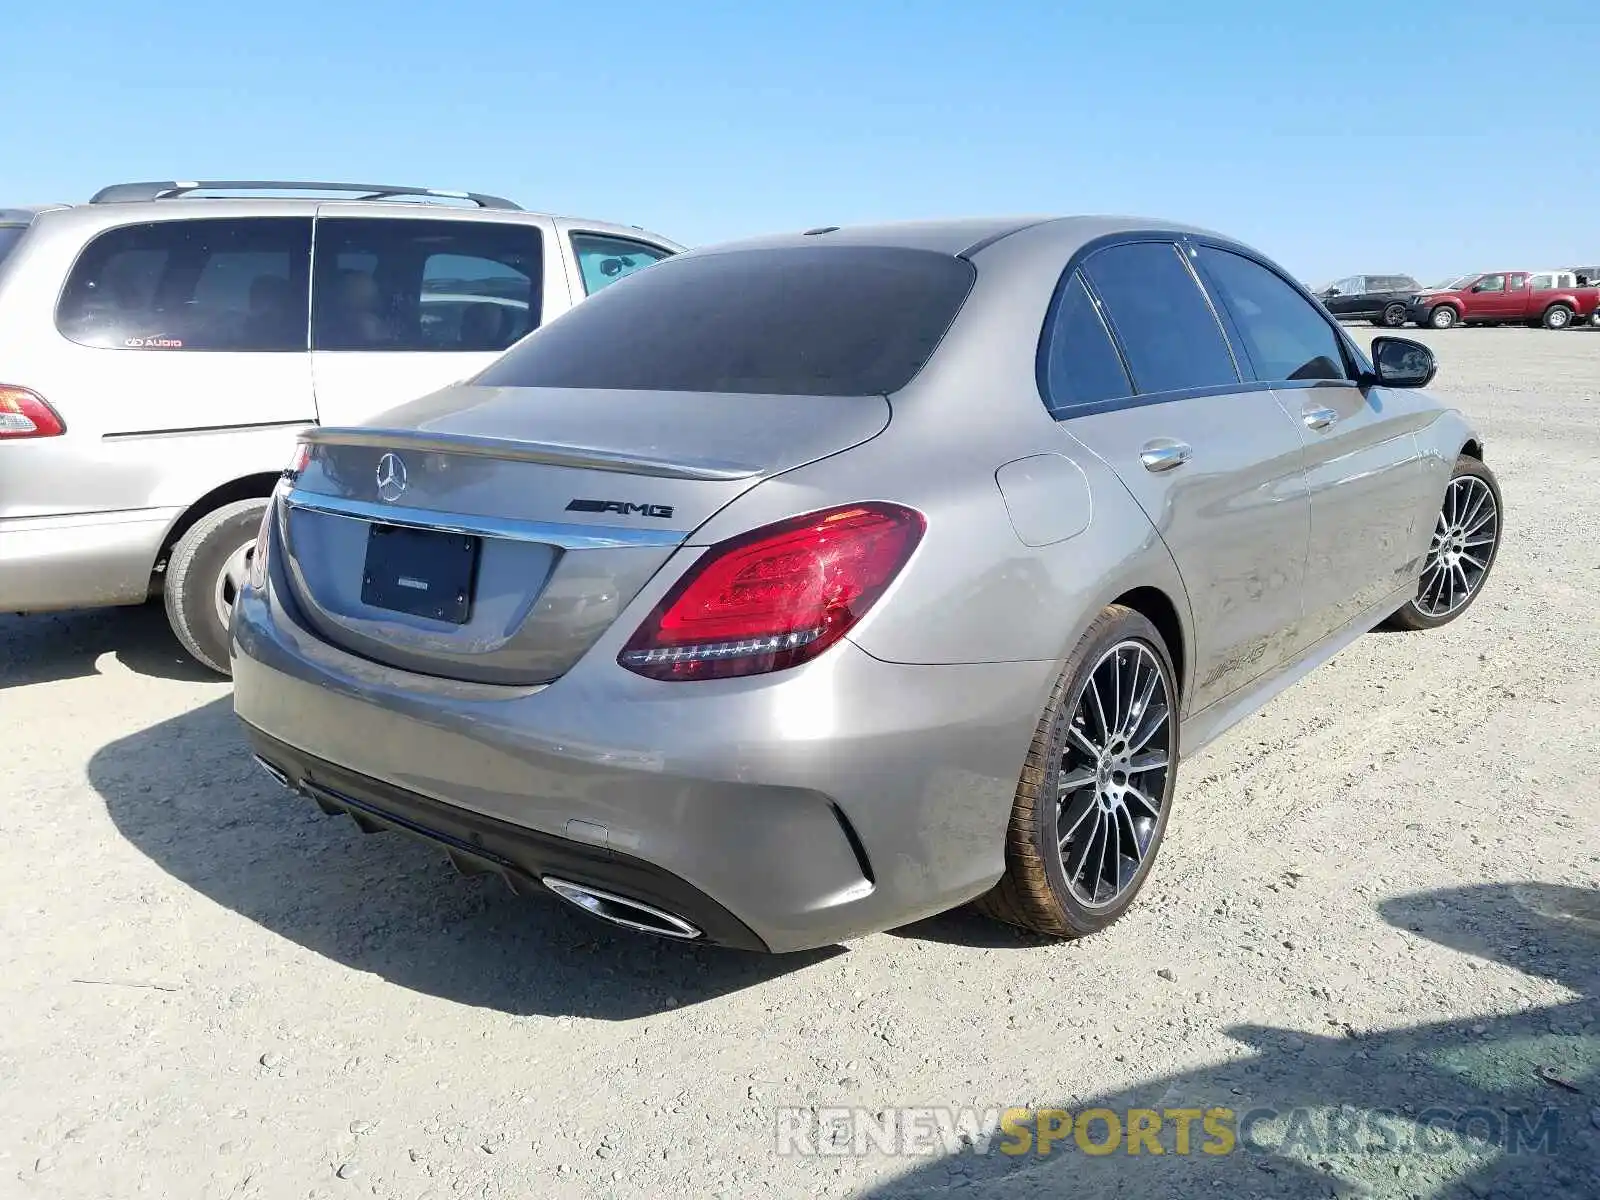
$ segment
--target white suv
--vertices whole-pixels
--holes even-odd
[[[319,423],[347,424],[475,373],[517,340],[611,282],[684,248],[638,227],[532,213],[492,195],[379,185],[256,181],[127,183],[101,190],[87,205],[0,210],[0,612],[140,604],[160,593],[176,635],[191,654],[217,672],[227,673],[227,627],[265,504],[302,428]],[[347,197],[282,196],[285,191]]]

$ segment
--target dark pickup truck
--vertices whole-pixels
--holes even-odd
[[[1575,324],[1587,324],[1600,306],[1600,287],[1579,286],[1575,272],[1558,270],[1554,271],[1509,271],[1464,275],[1438,288],[1424,290],[1412,297],[1407,306],[1407,319],[1419,326],[1448,330],[1458,324],[1487,325],[1516,323],[1556,330],[1566,329]]]

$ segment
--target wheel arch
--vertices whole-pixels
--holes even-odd
[[[205,515],[227,504],[246,499],[268,499],[281,476],[281,472],[261,472],[235,478],[214,488],[195,501],[177,517],[167,531],[152,567],[152,591],[157,583],[157,577],[164,569],[177,542]]]
[[[1110,603],[1124,606],[1138,612],[1154,625],[1165,643],[1173,661],[1181,701],[1187,692],[1187,673],[1188,654],[1183,622],[1177,605],[1162,588],[1151,585],[1142,585],[1123,592]]]

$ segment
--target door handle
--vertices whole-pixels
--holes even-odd
[[[1187,444],[1175,442],[1165,442],[1157,444],[1149,444],[1140,454],[1141,463],[1149,471],[1156,473],[1168,471],[1180,466],[1189,461],[1192,455],[1192,448]]]
[[[1302,419],[1305,425],[1309,428],[1315,430],[1324,429],[1334,424],[1338,419],[1339,415],[1336,409],[1321,407],[1304,411]]]

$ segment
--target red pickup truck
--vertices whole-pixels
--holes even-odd
[[[1520,323],[1559,330],[1568,328],[1575,323],[1588,323],[1600,306],[1600,286],[1579,287],[1574,273],[1567,271],[1508,271],[1466,275],[1415,295],[1408,301],[1407,320],[1417,325],[1446,330],[1456,325]]]

